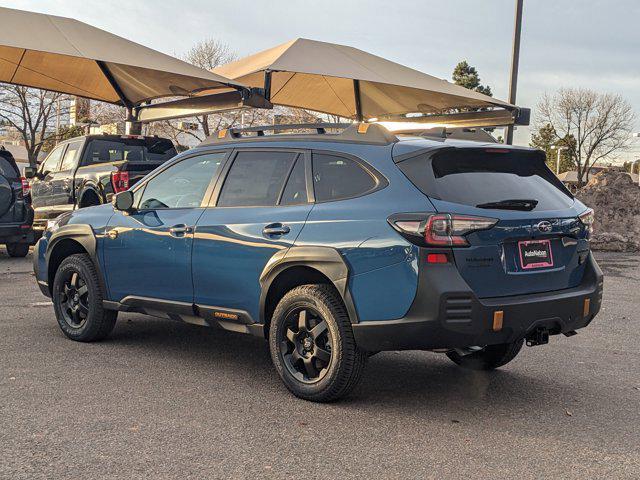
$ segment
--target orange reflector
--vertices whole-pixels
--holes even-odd
[[[366,134],[370,124],[366,123],[360,123],[357,130],[359,134]]]
[[[501,330],[503,326],[503,311],[495,311],[493,317],[493,331],[497,331],[496,332]]]
[[[590,307],[590,300],[591,299],[587,298],[584,300],[583,315],[585,317],[589,315]]]
[[[446,254],[440,253],[430,253],[428,254],[427,255],[427,263],[431,263],[440,264],[448,263],[448,258]]]
[[[224,139],[227,133],[227,129],[223,129],[218,132],[218,139]]]

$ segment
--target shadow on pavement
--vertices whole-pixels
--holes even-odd
[[[531,376],[517,368],[518,359],[502,369],[491,372],[466,371],[456,366],[443,355],[427,352],[384,352],[370,358],[361,384],[349,397],[334,405],[339,408],[361,410],[367,407],[408,410],[427,415],[436,412],[449,413],[468,410],[477,414],[485,410],[487,418],[499,411],[537,410],[542,405],[561,408],[567,387],[554,381],[551,376]],[[262,395],[281,395],[283,402],[294,399],[282,388],[272,388],[281,383],[271,363],[267,342],[257,338],[225,331],[130,315],[121,319],[110,338],[103,343],[115,348],[132,348],[139,351],[139,355],[165,361],[197,374],[197,369],[204,376],[213,371],[222,372],[225,378],[234,377],[241,381],[250,375],[253,386]],[[571,394],[580,395],[579,388],[570,386]],[[523,358],[520,365],[527,365],[527,359]],[[321,407],[308,404],[312,408]]]

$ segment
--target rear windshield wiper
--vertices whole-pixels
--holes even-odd
[[[538,201],[534,199],[510,199],[494,202],[490,202],[476,205],[477,208],[490,209],[519,210],[526,211],[530,211],[534,209],[538,203]]]

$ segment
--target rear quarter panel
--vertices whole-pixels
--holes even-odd
[[[313,144],[312,149],[353,155],[368,163],[386,178],[389,183],[386,187],[371,194],[355,198],[315,204],[300,235],[296,241],[296,245],[334,247],[341,253],[349,268],[349,285],[360,321],[399,319],[407,312],[416,294],[418,271],[417,259],[419,250],[394,231],[386,220],[393,213],[434,210],[429,200],[411,184],[396,167],[391,158],[391,146],[376,146],[357,144]]]

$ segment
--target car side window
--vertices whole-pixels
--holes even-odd
[[[78,165],[79,154],[82,147],[83,143],[82,141],[78,141],[69,143],[63,157],[62,162],[60,166],[60,171],[65,171],[74,169]]]
[[[144,190],[139,196],[140,188],[134,194],[134,198],[140,197],[138,208],[142,210],[151,209],[182,208],[194,208],[200,206],[211,180],[225,158],[226,152],[219,152],[199,155],[185,159],[169,167],[151,179],[143,186]]]
[[[41,174],[51,173],[59,171],[58,166],[66,145],[60,145],[52,150],[48,157],[44,161],[41,165],[39,170]]]
[[[316,202],[322,202],[350,198],[362,195],[374,189],[377,185],[377,181],[364,167],[354,160],[345,157],[319,153],[314,153],[312,162],[313,170],[313,181]]]
[[[285,181],[298,154],[294,152],[270,151],[241,151],[237,155],[229,171],[221,191],[217,205],[221,207],[242,206],[273,206],[277,204]]]
[[[284,189],[282,197],[279,203],[281,205],[296,205],[308,203],[305,169],[305,161],[303,156],[299,156],[296,163],[290,174]]]

